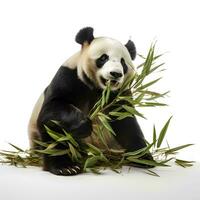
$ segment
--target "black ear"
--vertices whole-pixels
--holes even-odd
[[[125,45],[125,46],[128,50],[132,60],[134,60],[136,56],[136,48],[134,43],[130,40],[128,40],[128,41]]]
[[[86,27],[82,29],[77,33],[75,40],[76,42],[82,45],[83,45],[84,42],[88,42],[89,45],[94,38],[93,33],[93,28],[91,27]]]

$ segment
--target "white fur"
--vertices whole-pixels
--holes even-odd
[[[80,58],[80,51],[76,53],[67,59],[62,65],[62,66],[67,67],[71,69],[75,69],[77,67],[77,63]]]

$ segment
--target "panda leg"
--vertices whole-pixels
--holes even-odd
[[[121,120],[115,120],[110,123],[110,124],[114,131],[116,135],[116,139],[121,146],[128,151],[135,151],[139,149],[143,148],[147,146],[145,140],[144,136],[137,121],[135,117],[128,117]],[[133,163],[133,166],[143,168],[150,168],[153,166],[148,165]],[[151,154],[149,152],[142,157],[142,159],[149,160],[153,160],[153,158]]]
[[[92,125],[89,119],[77,108],[70,104],[68,104],[64,101],[59,100],[55,100],[51,102],[44,105],[39,115],[37,123],[41,138],[42,142],[47,142],[51,140],[50,136],[47,133],[44,127],[45,124],[51,129],[58,132],[62,133],[62,129],[64,129],[68,132],[71,133],[74,138],[78,140],[78,139],[86,137],[90,135],[92,131]],[[82,172],[83,168],[79,163],[72,162],[68,155],[56,156],[43,155],[43,169],[57,175],[75,175]],[[62,150],[67,148],[66,146],[61,144],[55,147]],[[60,122],[60,128],[50,121],[55,120]]]

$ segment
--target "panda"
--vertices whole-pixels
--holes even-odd
[[[47,142],[50,140],[50,136],[46,132],[44,125],[53,120],[59,121],[61,127],[72,134],[74,138],[97,145],[92,137],[92,123],[88,116],[90,110],[102,95],[102,91],[106,86],[106,82],[110,79],[111,87],[111,96],[115,96],[117,92],[127,78],[135,73],[132,61],[136,56],[136,49],[134,44],[130,39],[125,45],[114,39],[107,37],[94,37],[93,32],[93,28],[87,27],[80,30],[75,37],[75,41],[81,45],[81,50],[73,55],[61,65],[51,82],[41,95],[38,100],[33,110],[29,123],[28,129],[31,148],[36,150],[37,146],[34,142],[35,139]],[[145,139],[136,118],[127,117],[121,120],[113,120],[110,124],[116,135],[109,142],[110,148],[116,147],[117,148],[126,149],[126,151],[134,151],[146,147]],[[83,170],[83,166],[74,162],[67,156],[53,156],[43,155],[43,170],[48,171],[56,175],[75,175],[81,173]],[[151,160],[153,159],[151,155],[147,154],[145,158]],[[63,149],[62,145],[57,148]]]

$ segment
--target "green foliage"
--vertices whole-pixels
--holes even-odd
[[[70,157],[74,161],[80,163],[83,167],[85,172],[91,172],[99,174],[101,169],[108,168],[118,173],[120,168],[125,165],[130,166],[134,166],[133,163],[138,164],[143,164],[151,166],[161,166],[165,167],[169,166],[168,162],[174,160],[177,165],[184,167],[189,167],[193,165],[193,161],[186,161],[178,159],[174,156],[181,149],[191,146],[192,144],[181,145],[177,147],[171,148],[169,146],[161,148],[169,126],[172,117],[169,118],[161,130],[159,134],[154,125],[153,130],[152,143],[147,143],[147,147],[138,150],[133,152],[128,152],[124,153],[124,150],[110,149],[107,144],[105,134],[109,134],[111,136],[116,135],[110,125],[110,122],[114,116],[115,120],[120,120],[127,117],[132,117],[136,116],[144,118],[146,117],[136,109],[140,107],[147,107],[166,106],[166,104],[158,101],[160,99],[165,97],[169,92],[169,91],[161,93],[155,92],[150,89],[153,85],[159,82],[161,78],[146,82],[146,78],[150,76],[153,72],[157,72],[165,63],[157,64],[156,62],[162,55],[155,55],[155,43],[150,48],[146,57],[140,55],[140,57],[145,60],[137,67],[138,72],[127,78],[127,79],[123,84],[114,99],[110,99],[111,89],[110,82],[107,82],[107,86],[103,91],[101,97],[90,111],[89,116],[93,123],[94,129],[93,134],[97,137],[104,148],[100,149],[92,144],[83,144],[75,140],[72,135],[65,130],[62,130],[62,133],[55,132],[45,125],[44,126],[51,139],[47,144],[41,141],[33,141],[42,148],[41,149],[35,150],[24,150],[12,144],[10,144],[16,151],[10,151],[0,150],[0,163],[8,163],[17,166],[42,166],[41,154],[47,154],[51,156],[65,155]],[[151,153],[154,159],[153,161],[144,159],[143,155]],[[160,176],[151,170],[146,170],[145,173],[155,176]],[[59,126],[59,122],[51,120],[55,126]],[[61,150],[56,146],[62,145],[63,149]]]

